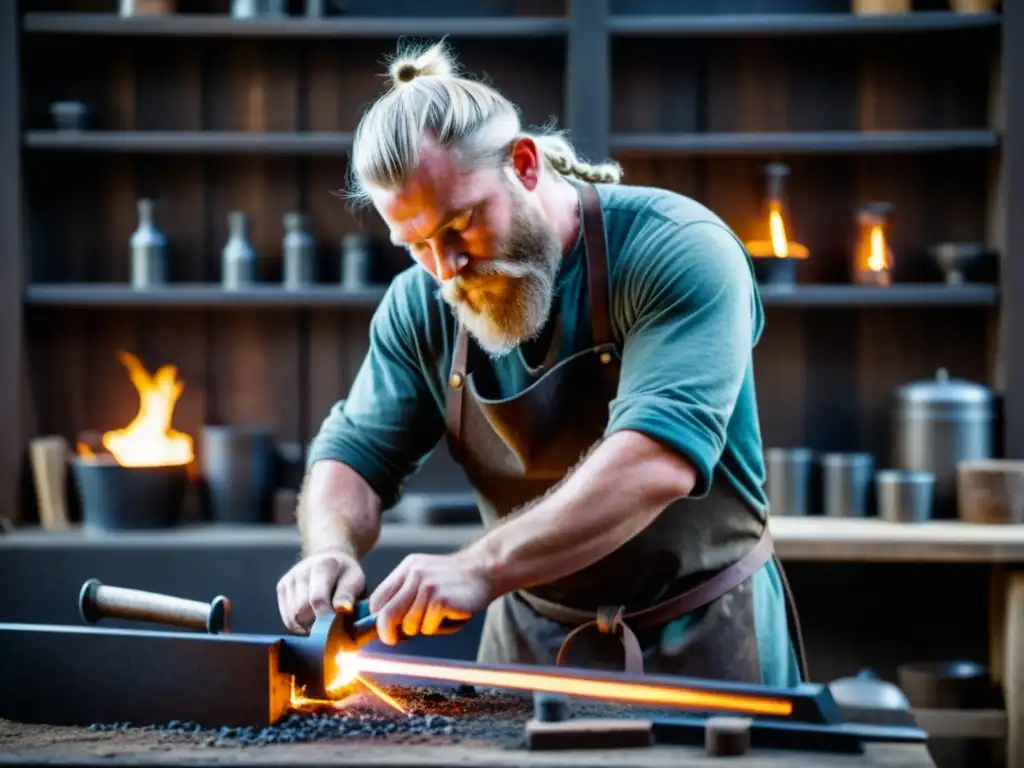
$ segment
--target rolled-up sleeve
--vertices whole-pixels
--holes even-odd
[[[410,302],[401,280],[396,280],[389,288],[371,320],[368,351],[346,396],[332,407],[310,445],[307,460],[308,467],[321,460],[335,460],[346,464],[361,475],[380,497],[385,510],[395,504],[406,480],[436,446],[443,434],[444,422],[428,380],[426,362],[416,338],[417,331],[415,313],[410,312]]]
[[[622,340],[622,370],[617,394],[610,407],[606,436],[622,430],[639,431],[677,450],[693,463],[699,478],[690,496],[701,497],[709,491],[714,471],[726,445],[728,427],[743,381],[750,368],[759,303],[747,255],[732,233],[715,222],[700,222],[683,225],[665,220],[631,247],[642,249],[627,258],[619,290],[627,290],[628,322]]]

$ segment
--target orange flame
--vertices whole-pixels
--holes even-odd
[[[745,245],[751,257],[804,258],[809,257],[809,250],[802,244],[789,240],[786,230],[786,226],[782,212],[782,204],[778,201],[771,201],[769,208],[768,221],[769,241],[749,241]]]
[[[102,444],[120,465],[130,467],[177,466],[192,463],[194,456],[193,440],[189,435],[176,431],[171,425],[175,406],[183,390],[183,384],[177,377],[177,367],[167,364],[151,376],[136,356],[120,351],[117,356],[128,371],[130,379],[139,394],[139,410],[128,426],[103,433]],[[95,458],[85,445],[80,444],[77,449],[86,458]]]
[[[338,677],[328,690],[342,686],[345,679],[364,679],[364,673],[391,674],[483,686],[555,693],[608,701],[619,701],[640,704],[769,715],[788,716],[794,711],[792,702],[785,699],[711,691],[653,683],[592,679],[542,672],[528,672],[480,667],[449,666],[436,661],[347,653],[337,655]]]
[[[866,266],[870,271],[878,272],[886,269],[891,266],[887,257],[887,248],[882,226],[879,223],[871,226],[869,237],[869,254],[866,262]]]
[[[306,710],[324,707],[335,709],[344,709],[347,705],[349,696],[333,699],[323,700],[306,697],[302,692],[296,689],[295,678],[291,679],[290,705],[293,710]],[[341,687],[350,688],[354,683],[368,690],[384,703],[402,714],[406,714],[404,707],[395,699],[370,681],[360,676],[354,672],[347,683],[341,684],[336,680],[330,689],[336,691]]]

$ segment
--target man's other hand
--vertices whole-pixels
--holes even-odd
[[[470,553],[458,552],[444,555],[426,555],[420,554],[408,556],[377,588],[370,597],[369,610],[378,616],[377,623],[380,641],[392,646],[399,641],[399,630],[407,636],[435,634],[444,619],[467,620],[473,614],[486,608],[495,597],[482,565]]]
[[[309,555],[291,568],[277,583],[278,604],[283,623],[290,631],[307,635],[317,615],[332,613],[337,610],[352,611],[356,600],[365,587],[365,575],[357,560],[348,553],[340,550],[329,550]]]

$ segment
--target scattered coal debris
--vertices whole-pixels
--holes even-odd
[[[272,726],[206,728],[189,721],[174,720],[162,725],[134,725],[128,722],[92,724],[88,729],[94,731],[151,731],[163,736],[178,736],[208,746],[242,747],[349,739],[384,740],[396,743],[408,743],[481,741],[514,748],[521,745],[523,725],[532,713],[532,699],[529,695],[519,696],[500,691],[478,690],[470,686],[445,689],[398,686],[381,686],[382,690],[401,704],[405,712],[397,711],[369,692],[362,692],[346,700],[343,708],[328,706],[293,712]]]
[[[204,728],[192,722],[175,720],[158,726],[134,726],[130,723],[95,724],[89,728],[96,731],[155,731],[163,738],[174,738],[212,747],[248,747],[321,741],[350,740],[384,741],[391,744],[444,743],[473,743],[514,750],[524,746],[524,724],[535,715],[532,693],[492,689],[476,689],[465,685],[455,688],[380,686],[383,691],[400,703],[405,711],[400,713],[366,690],[346,699],[343,707],[327,706],[292,712],[273,726]],[[628,706],[575,700],[570,703],[570,717],[634,717],[642,711]]]

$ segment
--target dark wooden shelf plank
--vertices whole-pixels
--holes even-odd
[[[764,305],[802,307],[856,307],[871,306],[912,307],[935,306],[995,306],[998,302],[998,288],[992,285],[972,284],[949,286],[942,284],[908,284],[895,284],[887,288],[868,286],[846,285],[799,285],[791,287],[766,285],[759,286],[759,292]]]
[[[855,131],[688,134],[614,134],[611,140],[612,150],[619,153],[652,154],[760,154],[769,152],[828,153],[931,152],[997,148],[1001,141],[994,130],[960,130],[859,132]],[[347,152],[351,148],[352,134],[325,132],[260,133],[199,131],[27,131],[23,142],[27,148],[43,150],[114,152],[241,153],[336,154]]]
[[[838,13],[826,14],[737,14],[703,15],[614,15],[609,22],[610,31],[617,36],[658,37],[693,36],[709,37],[718,36],[757,36],[762,37],[830,35],[883,34],[947,31],[964,29],[997,28],[1001,25],[1001,13],[964,14],[939,11],[902,14],[859,15]]]
[[[854,131],[792,132],[690,134],[613,134],[611,141],[612,150],[618,153],[650,154],[655,153],[672,154],[735,155],[777,152],[835,154],[929,152],[996,148],[1000,145],[999,134],[993,131],[977,129],[959,130],[883,131],[864,132]]]
[[[184,284],[146,290],[137,290],[123,284],[34,284],[27,289],[26,300],[29,305],[38,306],[147,308],[152,307],[212,308],[237,306],[279,308],[326,307],[375,307],[386,289],[382,286],[352,292],[329,284],[288,292],[279,286],[266,284],[238,291],[225,291],[218,285]],[[764,285],[759,288],[763,302],[767,305],[803,307],[881,306],[988,306],[997,304],[998,292],[996,286],[984,285],[905,284],[882,288],[847,285],[801,285],[786,287]]]
[[[280,133],[188,131],[30,131],[24,135],[24,146],[33,149],[108,152],[213,153],[275,153],[317,155],[346,153],[352,146],[352,134],[326,132]]]
[[[175,14],[162,17],[138,17],[124,18],[116,14],[35,12],[24,14],[23,26],[24,32],[35,33],[110,36],[140,36],[320,38],[393,37],[402,35],[468,37],[515,37],[530,38],[565,35],[567,28],[566,19],[557,17],[459,17],[453,18],[415,17],[331,17],[316,19],[301,17],[250,19],[234,19],[227,15],[205,14]]]
[[[144,290],[139,290],[123,284],[37,284],[27,287],[26,300],[29,305],[36,306],[138,308],[219,308],[240,307],[263,308],[375,308],[380,301],[386,288],[382,286],[369,287],[362,290],[350,290],[330,285],[319,285],[298,290],[286,290],[277,285],[263,284],[240,290],[228,291],[215,284],[182,284]]]

